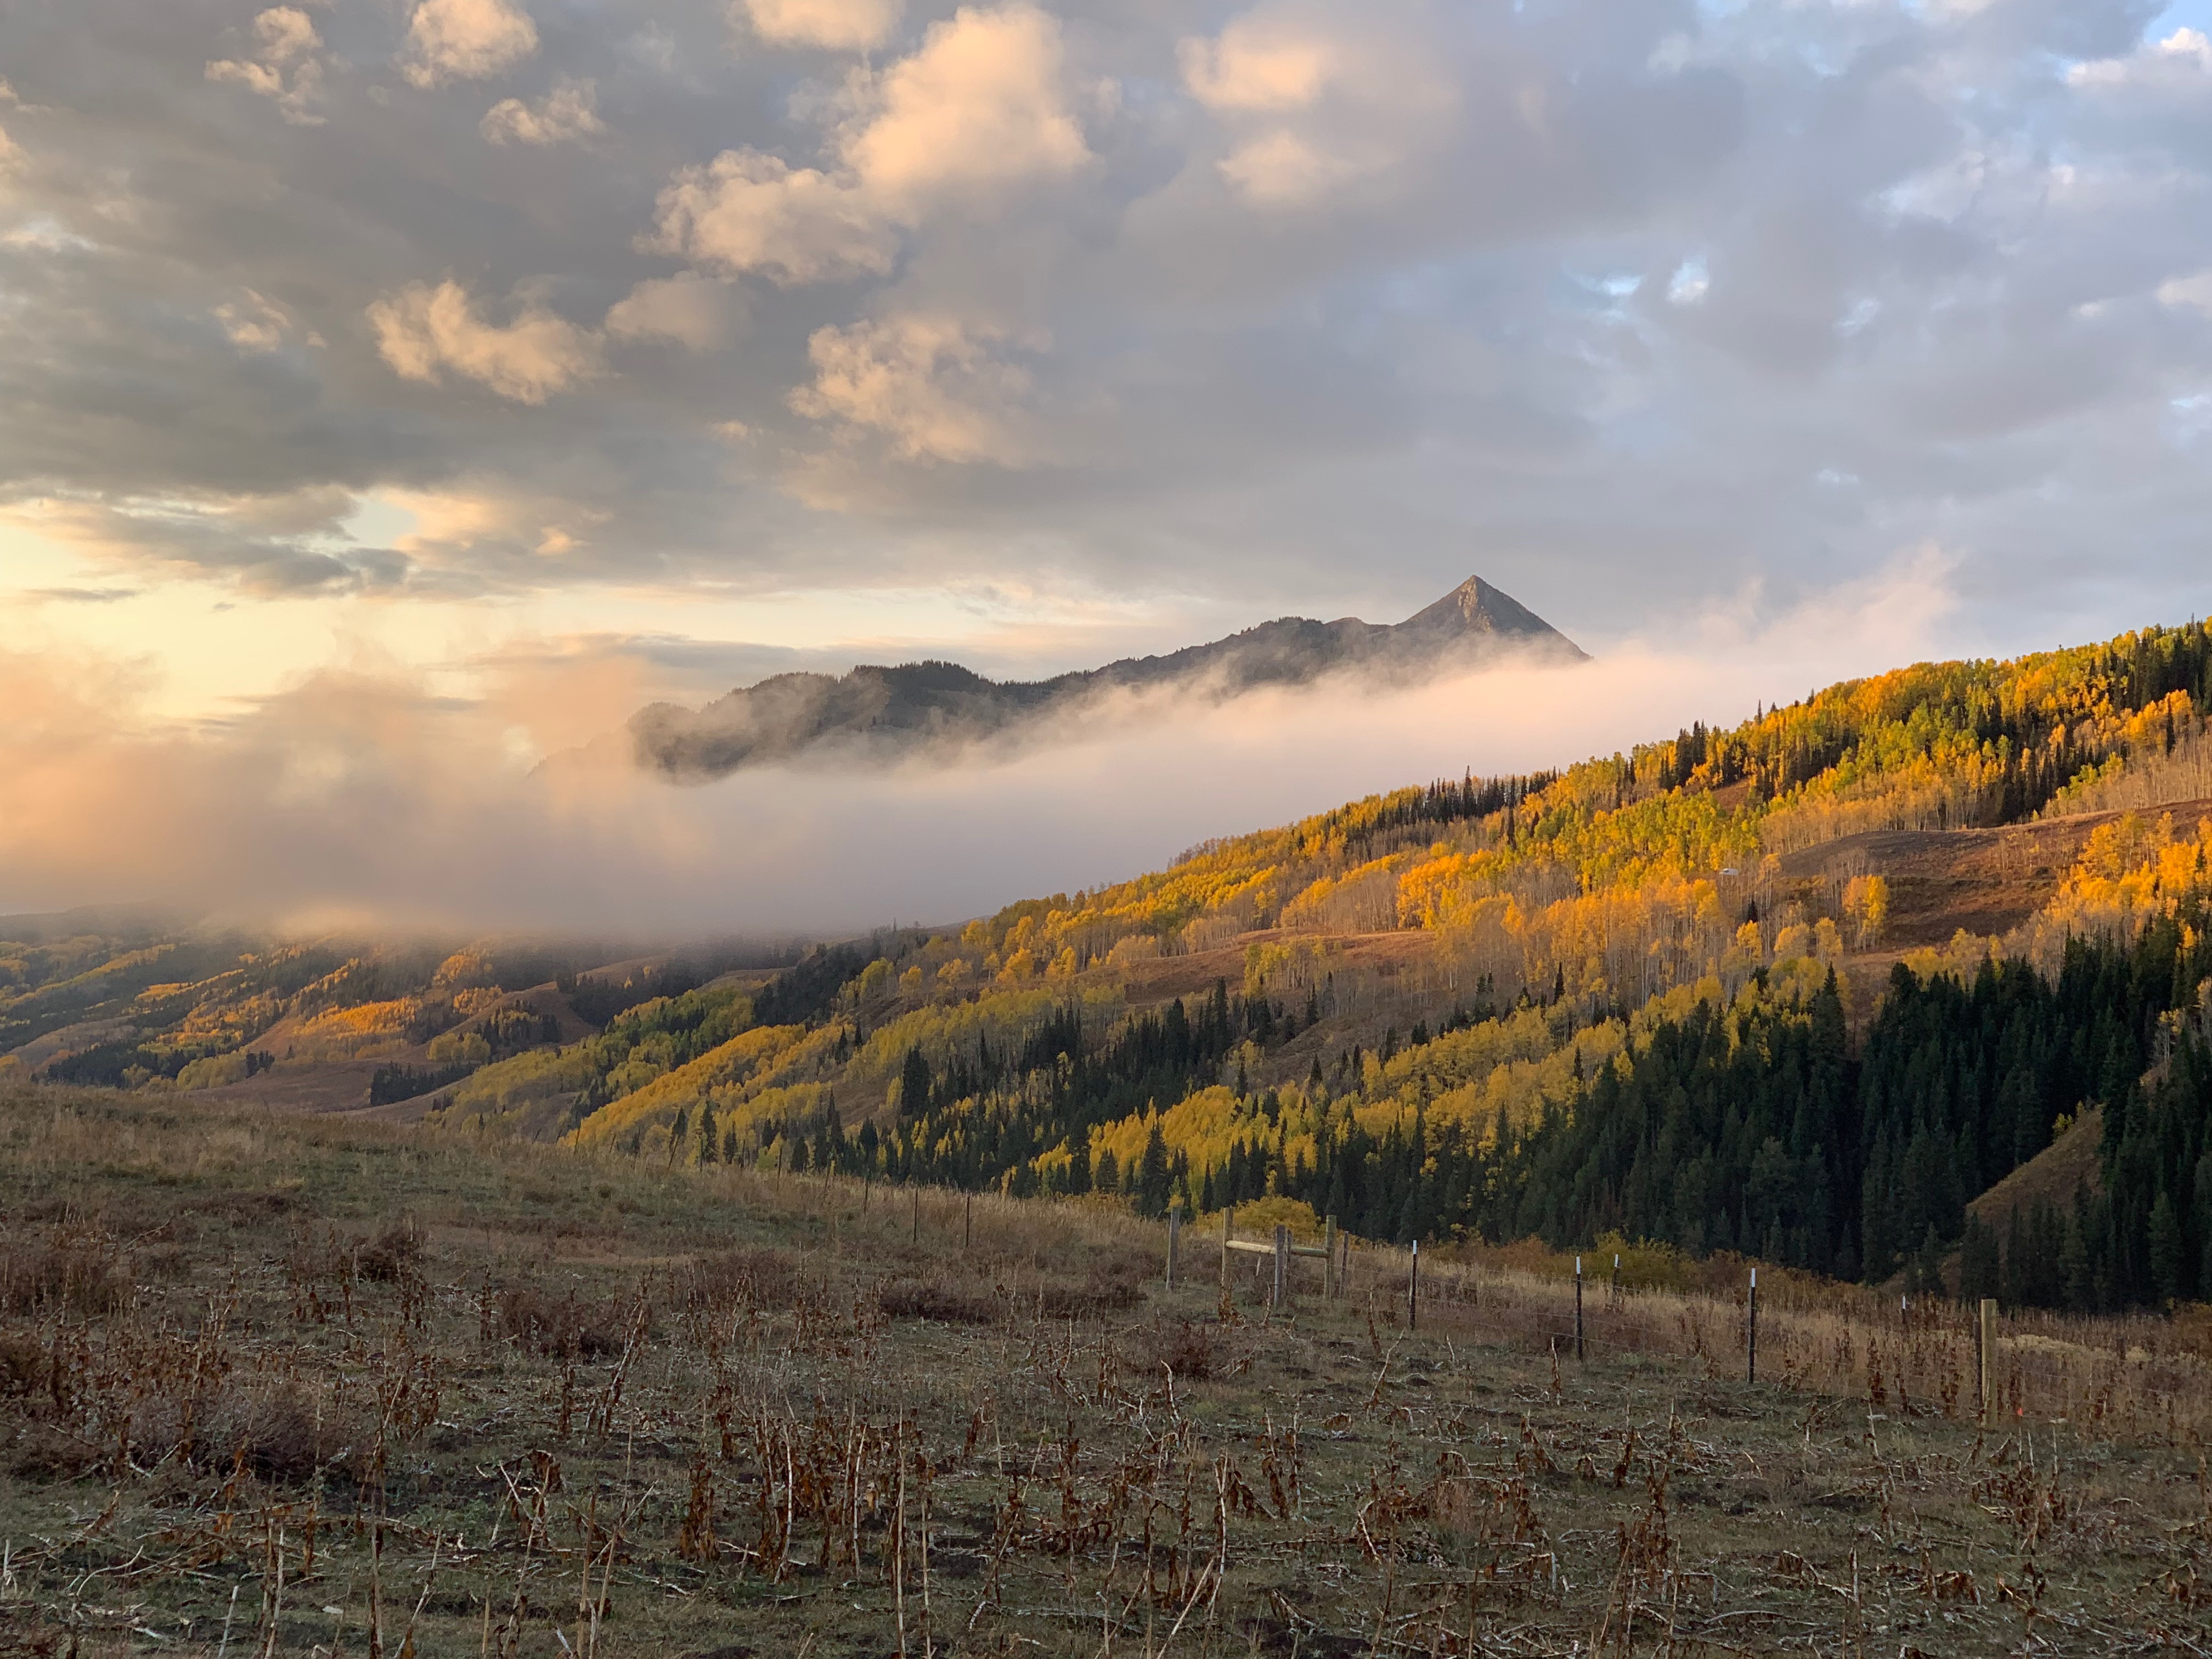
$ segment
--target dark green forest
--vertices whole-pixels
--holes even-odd
[[[1252,1098],[1254,1132],[1217,1165],[1196,1171],[1154,1136],[1135,1168],[1089,1167],[1087,1132],[1204,1085],[1241,1042],[1281,1042],[1300,1029],[1297,1012],[1219,988],[1192,1012],[1179,1001],[1090,1043],[1072,1007],[1004,1052],[988,1046],[934,1068],[918,1050],[906,1056],[895,1124],[848,1138],[831,1113],[801,1157],[810,1166],[949,1185],[1036,1190],[1033,1161],[1050,1148],[1072,1149],[1054,1189],[1124,1191],[1140,1212],[1160,1215],[1174,1201],[1206,1211],[1276,1193],[1301,1199],[1358,1235],[1403,1243],[1541,1237],[1559,1248],[1588,1244],[1607,1232],[1878,1283],[1903,1270],[1915,1289],[1937,1289],[1939,1263],[1963,1242],[1964,1293],[2092,1311],[2212,1292],[2212,1042],[2193,1016],[2212,958],[2202,915],[2188,908],[2124,947],[2098,939],[2071,942],[2055,980],[2020,962],[1988,962],[1970,983],[1895,969],[1877,1016],[1854,1043],[1834,978],[1809,997],[1757,995],[1661,1024],[1540,1121],[1518,1133],[1502,1121],[1480,1137],[1413,1111],[1379,1138],[1357,1123],[1351,1096],[1324,1107],[1316,1158],[1285,1160],[1267,1131],[1281,1110],[1272,1093]],[[2094,1105],[2104,1109],[2103,1191],[2024,1211],[2001,1236],[1969,1220],[1967,1202],[2049,1145],[2059,1120]],[[685,1024],[693,999],[677,999],[649,1017],[655,1026]],[[721,1022],[710,1018],[680,1046],[689,1050]]]

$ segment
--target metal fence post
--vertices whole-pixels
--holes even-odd
[[[1334,1216],[1331,1214],[1325,1218],[1324,1235],[1324,1297],[1334,1300],[1338,1292],[1336,1266],[1336,1224]]]
[[[1170,1290],[1176,1286],[1178,1249],[1182,1218],[1180,1203],[1171,1204],[1168,1217],[1168,1233],[1165,1283]]]
[[[1414,1240],[1412,1246],[1408,1293],[1408,1331],[1418,1330],[1419,1287],[1419,1240]]]
[[[1583,1285],[1583,1260],[1579,1254],[1575,1260],[1575,1312],[1576,1357],[1579,1364],[1584,1358]]]
[[[1747,1310],[1747,1382],[1755,1383],[1757,1352],[1757,1268],[1751,1267]]]
[[[1287,1225],[1279,1224],[1274,1229],[1273,1254],[1274,1273],[1271,1307],[1279,1307],[1286,1301],[1288,1294],[1288,1273],[1290,1257],[1290,1236]]]

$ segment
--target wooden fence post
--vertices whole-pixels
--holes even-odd
[[[1986,1425],[1994,1403],[1997,1305],[1994,1298],[1984,1297],[1980,1301],[1978,1343],[1980,1383],[1981,1421]]]
[[[1338,1293],[1336,1266],[1336,1224],[1334,1216],[1331,1213],[1324,1221],[1324,1297],[1333,1300]]]
[[[1408,1292],[1408,1331],[1418,1330],[1419,1287],[1419,1242],[1417,1238],[1412,1245]]]
[[[1171,1203],[1168,1217],[1168,1235],[1165,1283],[1168,1289],[1174,1289],[1176,1283],[1179,1237],[1182,1219],[1180,1203]]]
[[[1578,1363],[1584,1359],[1583,1284],[1583,1258],[1578,1255],[1575,1259],[1575,1285],[1576,1357]]]
[[[1271,1308],[1281,1306],[1288,1298],[1288,1276],[1290,1256],[1290,1237],[1288,1225],[1279,1224],[1274,1230],[1273,1280]]]
[[[1754,1266],[1751,1268],[1747,1310],[1747,1382],[1756,1383],[1757,1334],[1757,1269]]]

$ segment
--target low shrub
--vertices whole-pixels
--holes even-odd
[[[1041,1310],[1048,1317],[1071,1318],[1098,1317],[1109,1313],[1125,1311],[1144,1302],[1150,1266],[1120,1258],[1096,1265],[1089,1274],[1081,1279],[1048,1279],[1042,1287]]]
[[[47,1375],[48,1355],[43,1346],[31,1335],[12,1333],[0,1334],[0,1397],[26,1395],[40,1386]]]
[[[939,1279],[897,1280],[882,1286],[877,1301],[882,1312],[890,1318],[933,1320],[950,1324],[980,1325],[991,1322],[998,1315],[1000,1306],[994,1297]]]
[[[421,1235],[410,1217],[360,1245],[356,1255],[356,1267],[361,1279],[375,1282],[393,1283],[410,1274],[418,1267],[423,1249]]]
[[[205,1470],[239,1468],[271,1482],[297,1482],[345,1455],[358,1452],[358,1423],[316,1410],[295,1387],[282,1384],[264,1388],[232,1377],[186,1398],[161,1394],[139,1401],[130,1414],[128,1432],[135,1461],[146,1467],[173,1455]]]
[[[129,1302],[132,1282],[117,1249],[105,1238],[60,1236],[47,1240],[0,1243],[0,1313],[23,1314],[63,1310],[85,1316],[109,1314]]]
[[[581,1302],[572,1291],[557,1299],[534,1286],[520,1286],[504,1292],[500,1298],[501,1324],[506,1336],[528,1352],[570,1358],[601,1358],[619,1352],[623,1346],[622,1322],[618,1311],[610,1304]]]
[[[737,1249],[695,1260],[678,1279],[678,1294],[686,1312],[711,1316],[748,1306],[766,1310],[787,1308],[808,1298],[796,1258],[786,1251],[768,1247]]]

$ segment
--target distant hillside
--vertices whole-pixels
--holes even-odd
[[[605,944],[519,939],[277,939],[120,909],[83,909],[52,915],[0,916],[0,1077],[191,1093],[311,1111],[361,1109],[448,1087],[488,1063],[585,1038],[637,1006],[708,985],[757,985],[799,957],[795,946],[739,943],[640,956]]]
[[[665,1164],[732,1162],[1013,1193],[1108,1194],[1147,1214],[1270,1200],[1389,1240],[1653,1241],[1692,1254],[1733,1250],[1796,1268],[1932,1289],[1957,1245],[1962,1285],[2087,1310],[2211,1297],[2212,1023],[2212,628],[2195,623],[2012,660],[1920,664],[1549,773],[1439,781],[1199,847],[1168,867],[1091,890],[1030,897],[956,928],[902,930],[810,951],[684,962],[489,943],[460,951],[93,931],[94,917],[21,919],[0,963],[0,1071],[210,1097],[363,1109]],[[2094,1182],[2078,1133],[2063,1171],[2043,1159],[2020,1226],[1998,1239],[1968,1206],[2045,1153],[2059,1123],[2095,1117]]]
[[[1550,774],[1438,781],[1200,847],[1170,867],[1090,891],[1032,897],[955,930],[908,933],[812,965],[804,999],[710,988],[639,1009],[584,1044],[492,1064],[447,1092],[433,1117],[471,1134],[505,1131],[662,1163],[737,1161],[1012,1192],[1112,1193],[1143,1212],[1286,1201],[1383,1239],[1653,1240],[1695,1254],[1729,1249],[1820,1273],[1932,1288],[1979,1194],[2042,1152],[2060,1120],[2102,1109],[2102,1182],[1995,1254],[2019,1297],[2102,1309],[2212,1292],[2212,1207],[2198,1197],[2197,1164],[2212,1146],[2212,631],[2195,624],[2005,662],[1924,663]],[[1974,1284],[2000,1273],[1983,1249]]]
[[[699,781],[832,745],[858,745],[874,755],[990,738],[1104,690],[1182,684],[1224,699],[1263,685],[1302,684],[1345,667],[1391,678],[1416,677],[1488,657],[1510,647],[1580,660],[1585,653],[1552,626],[1480,578],[1471,578],[1442,599],[1397,625],[1288,617],[1164,655],[1131,659],[1034,683],[996,683],[951,662],[931,661],[894,666],[861,665],[842,678],[806,672],[775,676],[693,710],[663,702],[635,715],[630,731],[639,763],[676,780]]]

